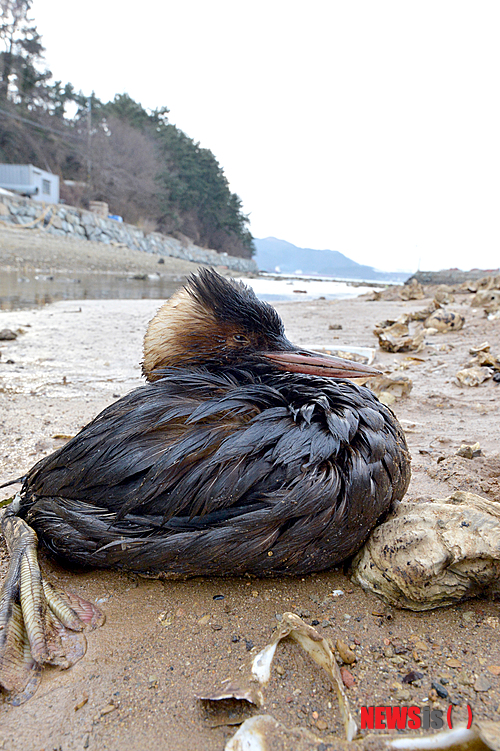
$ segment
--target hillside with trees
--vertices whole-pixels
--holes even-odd
[[[0,0],[0,163],[33,164],[60,176],[61,198],[72,205],[88,207],[90,200],[107,201],[111,213],[123,216],[124,221],[141,226],[145,230],[187,236],[198,245],[241,257],[252,257],[254,247],[240,198],[231,191],[223,170],[210,150],[202,147],[168,120],[167,106],[149,112],[125,93],[116,95],[112,101],[103,102],[93,95],[87,96],[75,90],[72,84],[54,80],[50,72],[44,68],[44,49],[41,38],[29,16],[32,0]]]

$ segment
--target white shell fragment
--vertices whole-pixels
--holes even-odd
[[[383,734],[369,735],[352,742],[335,738],[333,746],[331,739],[319,738],[307,729],[298,727],[288,728],[270,715],[258,715],[246,720],[225,746],[225,751],[276,751],[277,749],[285,751],[323,751],[330,748],[336,751],[380,751],[384,750],[417,751],[500,751],[500,723],[484,721],[474,723],[470,729],[463,726],[429,735],[406,735],[396,738]]]
[[[394,513],[382,525],[378,526],[353,561],[352,578],[364,588],[397,607],[418,611],[442,607],[481,593],[500,594],[500,504],[472,493],[457,491],[447,499],[418,502],[402,501]]]
[[[493,373],[485,368],[476,365],[459,371],[456,373],[457,385],[462,385],[472,387],[477,386],[492,377]]]
[[[314,736],[311,732],[304,728],[288,728],[269,715],[257,715],[246,720],[233,737],[229,739],[225,747],[225,751],[273,751],[277,749],[289,749],[295,751],[316,751],[321,748],[325,748],[324,741]]]
[[[342,679],[333,651],[333,646],[313,627],[308,625],[296,614],[288,612],[283,614],[282,620],[271,642],[258,653],[251,663],[248,675],[237,681],[225,682],[224,688],[209,695],[198,696],[202,701],[217,702],[223,699],[244,699],[253,703],[257,706],[263,706],[263,697],[258,688],[269,680],[271,664],[278,644],[282,639],[289,637],[301,646],[312,658],[316,663],[322,667],[331,679],[338,699],[347,740],[351,740],[356,736],[357,727],[352,715]],[[252,729],[252,733],[257,734],[252,742],[244,740],[245,745],[230,747],[236,749],[241,748],[249,751],[271,747],[259,744],[258,722]]]
[[[252,663],[252,673],[261,684],[264,684],[268,682],[270,678],[271,664],[275,654],[278,642],[274,642],[265,647],[255,658]]]
[[[402,375],[392,376],[382,375],[367,379],[365,383],[376,395],[381,402],[389,406],[398,400],[409,395],[413,387],[413,381],[407,376]]]
[[[396,352],[421,351],[424,347],[425,332],[421,330],[417,333],[411,335],[408,323],[410,317],[404,314],[395,321],[383,321],[375,325],[374,333],[378,338],[380,347],[389,352]]]

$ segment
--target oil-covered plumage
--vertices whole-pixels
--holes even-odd
[[[285,339],[282,322],[274,310],[242,286],[206,270],[190,280],[185,290],[164,305],[150,325],[145,341],[144,372],[149,382],[110,406],[61,449],[39,463],[25,476],[18,513],[35,529],[44,545],[62,560],[95,567],[121,567],[146,574],[170,576],[205,574],[295,574],[326,569],[356,553],[373,527],[405,493],[409,479],[409,458],[403,434],[394,414],[368,390],[341,378],[370,372],[369,368],[300,350]]]

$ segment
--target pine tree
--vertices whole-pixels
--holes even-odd
[[[41,71],[39,66],[43,58],[44,48],[36,28],[28,17],[33,0],[0,0],[0,6],[2,13],[0,25],[0,38],[3,48],[0,52],[0,100],[10,100],[19,104],[25,104],[32,100],[36,89],[45,83],[51,76],[50,71]]]
[[[126,221],[168,233],[182,233],[198,244],[234,255],[250,257],[255,250],[239,197],[231,191],[223,170],[211,150],[202,147],[169,121],[166,106],[149,112],[126,93],[116,95],[112,101],[103,104],[94,94],[89,98],[75,91],[71,84],[51,80],[50,72],[42,69],[44,48],[35,25],[28,17],[33,0],[0,0],[2,15],[0,26],[0,160],[12,163],[32,163],[79,183],[83,189],[68,189],[65,199],[85,206],[92,199],[108,201],[112,212],[121,214]],[[69,102],[77,105],[76,115],[69,119],[65,111]]]

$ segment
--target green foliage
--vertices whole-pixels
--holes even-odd
[[[2,45],[0,53],[0,100],[7,100],[11,94],[19,103],[25,103],[35,95],[51,75],[48,71],[41,72],[38,66],[42,59],[44,50],[40,36],[28,17],[32,2],[31,0],[0,0],[0,7],[2,12],[0,26],[0,38]]]
[[[64,118],[67,105],[73,103],[80,107],[86,107],[86,98],[81,94],[76,93],[72,84],[68,83],[63,86],[61,81],[56,81],[52,84],[47,84],[45,88],[45,98],[47,109],[57,118],[62,120]]]
[[[151,127],[154,123],[154,118],[138,103],[133,100],[126,92],[122,94],[116,94],[113,100],[100,106],[100,113],[105,117],[114,117],[126,123],[135,128],[143,130]]]
[[[228,182],[221,167],[210,150],[201,147],[174,125],[169,124],[157,129],[162,168],[158,176],[158,183],[160,187],[160,205],[163,211],[161,221],[167,230],[175,228],[189,235],[190,225],[195,224],[199,235],[197,241],[221,251],[232,246],[233,252],[237,249],[239,255],[251,256],[253,250],[252,239],[246,227],[248,219],[241,210],[241,201],[238,196],[230,191]]]
[[[103,104],[93,93],[90,98],[74,90],[72,84],[52,81],[50,72],[41,69],[44,50],[37,29],[27,17],[33,0],[0,0],[2,14],[0,29],[0,161],[15,163],[34,163],[82,186],[78,191],[63,187],[63,196],[68,202],[84,205],[94,199],[108,201],[112,213],[123,214],[124,220],[169,233],[183,233],[198,244],[249,258],[255,251],[239,197],[231,192],[222,168],[210,150],[201,147],[169,121],[166,106],[150,112],[126,93],[116,94],[113,100]],[[67,113],[70,104],[77,111],[70,119]]]

